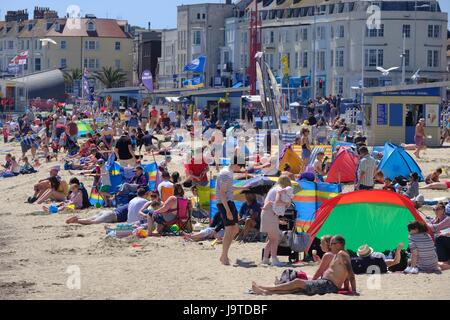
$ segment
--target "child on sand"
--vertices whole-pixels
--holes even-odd
[[[67,201],[57,205],[58,209],[58,211],[61,211],[70,206],[71,206],[75,209],[82,209],[83,207],[83,197],[82,192],[80,189],[79,185],[75,184],[71,184],[70,186],[70,190],[71,192],[68,197]],[[49,211],[49,207],[45,206],[43,206],[43,210],[48,213]]]
[[[4,124],[2,131],[2,132],[4,139],[4,140],[5,145],[8,141],[9,132],[8,128],[6,124]]]

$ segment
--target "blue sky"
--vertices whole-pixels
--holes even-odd
[[[70,5],[78,5],[81,9],[82,14],[92,13],[99,17],[119,18],[128,20],[130,24],[146,27],[149,21],[152,23],[152,28],[172,28],[176,27],[176,5],[210,2],[208,3],[224,3],[226,0],[68,0],[45,0],[41,1],[33,0],[17,0],[11,1],[5,0],[1,0],[2,4],[0,6],[2,20],[7,10],[23,9],[27,8],[30,13],[32,13],[34,6],[38,6],[49,7],[58,11],[59,15],[63,16]],[[440,3],[442,10],[448,12],[450,11],[450,0],[441,0]]]

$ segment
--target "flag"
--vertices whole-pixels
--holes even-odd
[[[148,70],[144,70],[141,77],[142,83],[149,92],[153,92],[154,88],[153,80],[151,71]]]
[[[203,73],[205,68],[206,58],[205,56],[201,56],[192,61],[184,67],[184,71],[198,73]]]
[[[82,79],[83,87],[83,91],[85,96],[89,96],[91,94],[89,84],[88,78],[90,77],[90,73],[86,67],[84,70],[84,71]]]
[[[28,51],[25,51],[21,52],[12,59],[11,59],[9,64],[12,65],[23,65],[27,64],[28,55]]]
[[[191,89],[196,89],[205,87],[204,86],[204,84],[203,77],[194,77],[194,78],[183,81],[183,87]]]

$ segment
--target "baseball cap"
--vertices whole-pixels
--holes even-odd
[[[103,159],[98,159],[97,162],[97,164],[101,165],[105,163],[105,160]]]

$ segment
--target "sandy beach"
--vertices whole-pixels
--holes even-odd
[[[195,299],[281,299],[387,299],[450,299],[450,270],[440,275],[426,274],[413,275],[393,274],[382,275],[379,279],[366,276],[357,276],[357,286],[361,295],[357,297],[334,295],[308,297],[303,295],[290,295],[263,297],[245,294],[253,281],[266,285],[273,285],[274,278],[282,272],[283,268],[269,267],[243,268],[222,266],[219,262],[220,246],[212,247],[209,242],[187,243],[180,237],[149,238],[143,239],[132,238],[120,239],[107,237],[103,225],[86,226],[68,225],[63,221],[74,212],[65,212],[52,215],[44,215],[41,206],[26,203],[27,197],[31,195],[34,182],[48,175],[48,168],[56,162],[41,165],[38,173],[0,180],[0,299]],[[450,146],[438,149],[428,149],[418,162],[425,174],[439,166],[450,165]],[[263,243],[240,244],[233,243],[230,253],[230,259],[245,258],[259,262]],[[6,151],[13,149],[12,153],[19,157],[20,147],[12,144],[5,145],[0,141],[0,158],[3,163]],[[81,289],[70,289],[70,278],[75,269],[80,271]],[[449,192],[425,190],[424,195],[428,198],[449,196]],[[310,265],[299,267],[311,276],[317,266]],[[78,213],[82,217],[90,216],[100,210],[95,208]],[[180,166],[175,157],[170,169],[179,170]],[[71,177],[69,171],[61,171],[61,176],[67,180]],[[82,178],[88,187],[93,183],[89,178]],[[422,210],[427,214],[433,214],[429,206]],[[348,186],[345,191],[351,191],[352,187]],[[147,156],[145,160],[153,160]]]

